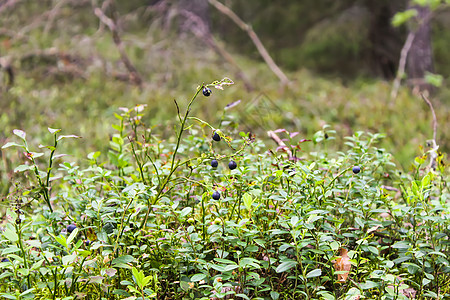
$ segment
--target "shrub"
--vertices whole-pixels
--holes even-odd
[[[88,166],[62,160],[63,155],[56,153],[60,140],[76,136],[60,135],[60,130],[49,129],[55,143],[42,148],[50,153],[35,153],[28,144],[25,132],[16,130],[21,143],[9,142],[2,148],[17,147],[22,148],[27,161],[15,169],[30,181],[8,195],[10,206],[1,233],[0,294],[7,299],[35,298],[40,299],[85,297],[99,299],[219,299],[233,298],[254,299],[357,299],[400,299],[429,297],[444,299],[450,296],[449,238],[450,232],[448,176],[441,155],[437,160],[437,170],[428,168],[427,153],[415,160],[412,174],[399,174],[388,151],[375,147],[382,135],[357,132],[347,139],[345,152],[327,153],[326,145],[333,142],[333,131],[327,128],[314,135],[312,141],[295,139],[295,134],[280,129],[276,133],[286,135],[285,146],[274,151],[262,152],[264,145],[248,133],[238,132],[231,127],[221,128],[222,143],[213,143],[209,134],[218,128],[189,114],[197,97],[206,88],[215,87],[220,89],[234,82],[226,79],[199,86],[183,113],[176,101],[179,122],[174,139],[162,140],[143,121],[143,104],[117,113],[109,153],[94,152],[87,155]],[[239,168],[211,168],[211,159],[235,161]],[[313,142],[317,151],[307,154],[300,151],[303,142]],[[211,197],[214,191],[221,197]],[[69,223],[72,231],[65,229]]]

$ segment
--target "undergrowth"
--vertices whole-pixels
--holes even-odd
[[[281,129],[274,132],[283,139],[278,148],[267,151],[267,146],[252,133],[239,131],[236,118],[226,113],[238,103],[225,107],[220,121],[210,123],[192,113],[211,104],[204,89],[213,89],[211,98],[234,82],[226,78],[209,84],[200,84],[189,101],[174,104],[178,121],[170,136],[164,138],[145,116],[146,104],[117,110],[108,149],[92,151],[84,161],[81,157],[70,158],[59,152],[61,143],[78,144],[77,135],[62,135],[62,130],[49,128],[49,145],[36,145],[25,131],[14,129],[15,139],[9,138],[3,149],[4,155],[18,153],[23,163],[16,167],[14,183],[4,201],[7,205],[0,236],[0,296],[9,299],[355,299],[446,299],[450,296],[449,238],[450,234],[448,172],[441,154],[431,166],[434,153],[426,151],[413,161],[411,172],[400,172],[388,151],[378,146],[383,134],[356,132],[342,140],[331,127],[325,126],[307,139],[295,132]],[[341,145],[339,151],[332,150],[335,144]]]

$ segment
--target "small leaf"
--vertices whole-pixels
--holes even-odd
[[[13,142],[10,142],[6,143],[6,144],[2,146],[2,150],[3,149],[14,146],[19,147],[26,148],[22,145],[20,145],[16,143]]]
[[[15,173],[22,172],[30,170],[34,169],[33,168],[33,166],[27,165],[20,165],[14,169],[14,171]]]
[[[3,236],[9,240],[10,242],[15,243],[17,240],[18,242],[18,236],[15,231],[11,230],[10,228],[6,228],[3,233]]]
[[[286,271],[294,267],[298,264],[296,261],[290,260],[282,263],[276,268],[276,272],[279,273],[285,272]]]
[[[71,243],[78,233],[78,228],[75,228],[71,233],[67,239],[67,242],[66,240],[67,245],[70,245]]]
[[[180,217],[184,217],[188,215],[190,212],[191,214],[192,208],[193,207],[185,207],[180,213]]]
[[[23,131],[18,129],[14,129],[13,132],[15,135],[19,137],[23,140],[27,139],[26,138],[26,133]]]
[[[273,300],[278,300],[280,295],[280,294],[274,291],[272,291],[271,290],[270,295],[272,299]]]
[[[59,141],[66,138],[81,138],[80,136],[72,135],[62,135],[58,137],[57,140],[58,141]]]
[[[200,281],[206,278],[207,277],[206,274],[200,273],[196,274],[191,277],[191,282],[195,282]]]
[[[48,131],[52,134],[53,134],[57,133],[61,131],[61,129],[56,129],[48,127]]]
[[[253,201],[254,201],[252,197],[249,193],[245,193],[242,198],[243,198],[243,201],[245,206],[248,211],[250,211],[251,210]]]
[[[320,276],[322,273],[321,269],[317,268],[319,269],[315,269],[311,271],[306,274],[306,278],[311,278]]]

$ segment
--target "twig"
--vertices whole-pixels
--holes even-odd
[[[208,44],[208,46],[220,55],[230,64],[236,69],[237,75],[239,78],[243,80],[245,86],[248,91],[254,90],[250,80],[248,78],[243,72],[239,66],[233,58],[224,48],[219,45],[209,32],[199,16],[189,11],[185,10],[181,10],[179,13],[184,17],[191,23],[188,27],[195,36]]]
[[[267,133],[269,137],[275,141],[279,146],[280,147],[282,147],[288,153],[289,159],[293,158],[293,156],[292,152],[289,148],[278,136],[274,131],[268,131]]]
[[[430,162],[429,167],[432,169],[436,169],[437,163],[438,154],[437,153],[437,149],[439,148],[436,142],[437,134],[437,126],[438,126],[437,122],[437,118],[435,112],[435,111],[431,102],[422,92],[421,94],[422,99],[427,103],[428,107],[429,106],[432,113],[433,120],[432,124],[433,132],[433,139],[432,139],[430,144],[431,150],[429,151],[430,155]]]
[[[5,1],[7,2],[3,4],[0,4],[0,14],[7,9],[14,6],[15,5],[19,2],[21,1],[19,0],[7,0],[9,1]]]
[[[218,10],[227,16],[237,25],[244,31],[247,33],[259,52],[262,57],[271,70],[280,80],[283,85],[287,85],[291,81],[287,77],[277,65],[273,60],[268,52],[254,31],[249,25],[244,22],[230,9],[226,6],[216,0],[208,0],[210,4],[214,6]]]
[[[431,102],[422,92],[421,94],[420,94],[422,98],[427,104],[429,106],[432,113],[433,121],[432,125],[433,131],[433,140],[435,140],[436,142],[437,134],[437,126],[438,126],[437,122],[437,118],[435,112],[435,111]]]
[[[127,55],[123,45],[122,41],[118,32],[116,24],[111,18],[107,17],[104,13],[100,8],[96,7],[94,10],[94,14],[99,18],[99,20],[109,28],[112,34],[114,43],[119,52],[122,61],[127,69],[128,70],[131,82],[139,86],[143,85],[142,84],[142,80],[137,70],[131,62]]]
[[[415,32],[410,32],[401,51],[401,54],[397,74],[393,84],[393,87],[391,91],[391,101],[394,101],[397,97],[399,88],[400,88],[401,81],[405,73],[405,70],[407,58],[408,53],[411,47],[415,37]]]
[[[44,35],[47,35],[48,33],[51,29],[53,25],[53,23],[60,10],[61,7],[65,4],[66,4],[66,0],[59,0],[55,5],[48,13],[47,22],[44,29]]]

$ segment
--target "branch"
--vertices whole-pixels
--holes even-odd
[[[122,61],[127,69],[128,70],[131,82],[139,86],[143,85],[142,84],[142,80],[137,70],[131,62],[127,55],[121,39],[118,32],[116,24],[111,18],[107,17],[104,13],[100,8],[96,7],[94,10],[94,14],[99,18],[99,20],[109,28],[112,34],[114,43],[118,50]]]
[[[227,16],[237,25],[244,31],[247,33],[259,52],[262,57],[271,70],[280,80],[283,85],[287,85],[291,81],[287,77],[277,65],[273,60],[268,52],[254,31],[249,25],[245,23],[230,9],[226,6],[216,0],[208,0],[210,4],[214,6],[219,11]]]
[[[438,126],[437,122],[437,118],[435,112],[435,111],[431,102],[422,92],[421,94],[422,99],[427,103],[428,107],[429,106],[432,113],[433,120],[432,124],[433,132],[433,138],[431,141],[427,141],[430,143],[431,150],[429,150],[430,156],[430,162],[429,166],[430,168],[435,170],[437,165],[437,159],[438,157],[437,150],[439,147],[436,142],[437,134],[437,126]]]
[[[288,153],[289,159],[292,159],[293,157],[292,151],[289,148],[278,136],[274,131],[268,131],[267,133],[269,137],[275,141],[279,146],[280,147],[282,148]]]
[[[221,47],[211,35],[207,29],[204,23],[199,16],[189,11],[185,10],[181,10],[180,13],[183,17],[185,17],[189,23],[188,26],[192,33],[199,39],[206,43],[216,52],[220,55],[230,64],[236,69],[237,75],[240,79],[242,79],[247,90],[250,91],[254,90],[254,89],[250,81],[230,54],[222,47]]]
[[[399,87],[400,89],[401,80],[405,73],[405,70],[407,58],[408,53],[411,47],[415,37],[415,32],[410,32],[401,51],[401,54],[397,74],[393,84],[393,87],[391,91],[391,101],[395,100],[397,98]]]
[[[19,2],[21,1],[19,0],[10,0],[6,1],[6,3],[0,4],[0,14],[4,12],[7,9],[14,6],[15,5]]]

